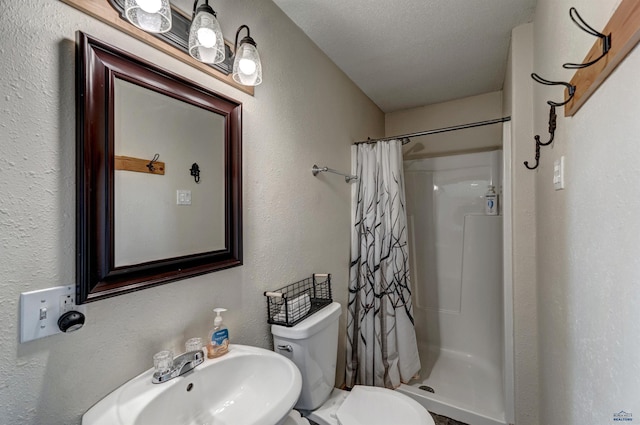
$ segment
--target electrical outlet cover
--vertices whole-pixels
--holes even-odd
[[[177,205],[191,205],[191,191],[189,190],[177,190]]]
[[[62,286],[27,292],[20,294],[20,342],[22,343],[56,334],[61,332],[58,326],[58,319],[64,312],[75,310],[84,313],[86,307],[75,305],[75,285]]]

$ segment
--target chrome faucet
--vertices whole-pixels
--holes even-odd
[[[199,365],[204,362],[204,354],[202,350],[196,350],[187,352],[178,356],[174,359],[172,368],[163,372],[154,372],[152,379],[152,383],[157,384],[166,382],[172,379],[185,374],[189,372]]]

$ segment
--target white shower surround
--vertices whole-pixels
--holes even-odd
[[[503,281],[503,217],[484,217],[482,197],[489,183],[499,187],[502,181],[503,164],[501,151],[489,152],[410,161],[405,161],[405,169],[414,290],[416,325],[423,367],[421,378],[401,387],[401,391],[413,397],[430,410],[475,425],[502,425],[513,421],[513,365],[512,310],[510,282]],[[416,190],[429,189],[426,200],[417,203]],[[435,395],[419,389],[420,384],[435,388]],[[504,274],[509,275],[510,259],[506,258]],[[504,240],[506,247],[511,236],[507,229]],[[455,196],[437,195],[441,193],[455,191]],[[508,136],[510,126],[505,124],[504,133]],[[426,276],[430,276],[430,285],[425,285]],[[484,264],[496,264],[484,270]],[[508,218],[504,224],[511,225]]]

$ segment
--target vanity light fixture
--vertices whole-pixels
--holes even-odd
[[[152,33],[163,33],[167,32],[171,29],[172,25],[171,8],[169,0],[126,0],[124,9],[126,18],[135,26],[145,31]]]
[[[262,68],[256,42],[250,35],[250,28],[246,25],[241,25],[236,32],[234,48],[227,59],[225,42],[216,13],[209,4],[209,0],[194,0],[191,22],[177,13],[176,18],[176,29],[171,32],[172,22],[172,12],[170,0],[111,0],[113,6],[122,13],[122,3],[124,2],[124,15],[128,21],[137,27],[147,32],[154,33],[169,33],[165,35],[170,42],[176,43],[176,38],[180,41],[179,45],[188,51],[190,56],[201,62],[225,68],[221,70],[227,76],[231,70],[233,81],[245,86],[256,86],[262,83]],[[184,24],[189,25],[189,30],[183,32],[179,30]],[[245,28],[247,33],[239,42],[240,32]],[[188,42],[183,38],[182,34],[188,37]]]
[[[217,16],[214,10],[209,5],[209,0],[205,0],[204,4],[198,6],[199,0],[195,0],[193,9],[192,20],[189,32],[189,54],[194,58],[201,62],[215,64],[225,61],[225,48],[224,41],[220,26],[216,18]]]
[[[233,65],[232,76],[235,81],[243,85],[250,86],[258,86],[262,81],[262,70],[261,63],[256,43],[250,36],[250,30],[247,25],[243,25],[238,28],[236,34],[234,47],[235,57]],[[238,38],[242,29],[247,29],[247,35],[241,41],[238,47]]]

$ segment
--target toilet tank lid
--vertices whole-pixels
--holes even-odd
[[[297,324],[292,327],[287,327],[279,325],[271,325],[271,333],[275,336],[292,339],[305,339],[315,334],[328,326],[336,320],[337,320],[341,313],[341,305],[336,302],[332,302],[332,303],[323,308]]]

